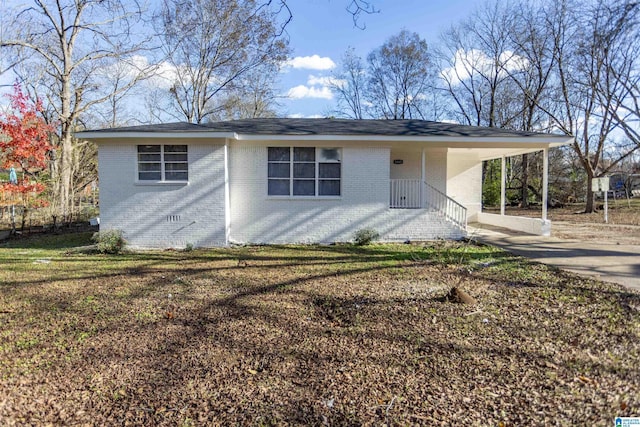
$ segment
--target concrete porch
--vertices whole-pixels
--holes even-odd
[[[551,236],[551,222],[547,217],[548,195],[548,189],[549,149],[545,147],[542,151],[543,155],[542,186],[542,209],[541,218],[537,218],[505,215],[506,199],[506,155],[500,156],[501,164],[501,174],[500,214],[496,214],[484,212],[478,212],[474,219],[480,224],[491,226],[500,227],[533,235],[544,236]],[[485,159],[490,161],[499,157],[495,157],[492,159]]]
[[[390,151],[390,186],[389,205],[391,209],[429,209],[442,212],[445,217],[465,230],[468,221],[503,227],[536,235],[549,236],[551,231],[551,224],[547,217],[548,183],[548,146],[540,145],[519,148],[509,147],[487,147],[479,146],[471,147],[465,144],[455,147],[438,147],[417,145],[393,147]],[[506,192],[506,158],[512,156],[543,151],[542,201],[543,209],[541,218],[534,218],[510,216],[505,214]],[[500,215],[482,211],[482,165],[485,160],[501,159],[501,186]]]

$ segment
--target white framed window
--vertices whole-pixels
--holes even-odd
[[[188,181],[188,150],[187,145],[137,145],[138,181],[161,181],[184,182]]]
[[[304,197],[327,196],[341,196],[341,148],[300,147],[268,147],[268,196],[297,196]]]

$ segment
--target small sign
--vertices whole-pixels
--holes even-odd
[[[609,181],[609,177],[602,177],[598,178],[592,178],[592,192],[602,192],[604,195],[604,222],[608,224],[608,203]]]
[[[403,160],[401,159],[394,159],[393,162],[393,164],[397,164],[398,165],[403,164]]]
[[[599,178],[593,178],[592,181],[592,191],[597,192],[605,192],[609,191],[609,177],[603,177]]]

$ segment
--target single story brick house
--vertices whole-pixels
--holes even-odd
[[[548,149],[572,142],[572,137],[417,120],[375,120],[264,118],[198,124],[174,123],[116,128],[79,132],[75,136],[98,143],[101,230],[121,229],[132,247],[153,248],[196,246],[222,246],[234,243],[326,243],[352,240],[354,231],[365,228],[375,229],[384,241],[455,239],[465,237],[467,220],[511,225],[504,216],[481,213],[482,161],[543,150],[546,161]],[[545,211],[543,218],[521,223],[516,218],[513,226],[545,234],[549,229]]]

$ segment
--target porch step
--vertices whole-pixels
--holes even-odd
[[[438,189],[424,181],[413,179],[392,179],[390,185],[390,201],[389,205],[391,209],[425,209],[434,210],[438,212],[456,227],[465,230],[467,222],[467,209],[461,204]]]
[[[385,230],[381,230],[381,240],[388,241],[397,241],[436,240],[440,239],[453,240],[458,240],[466,237],[466,230],[462,229],[452,222],[446,219],[440,212],[426,209],[389,209],[385,219],[386,223]]]

